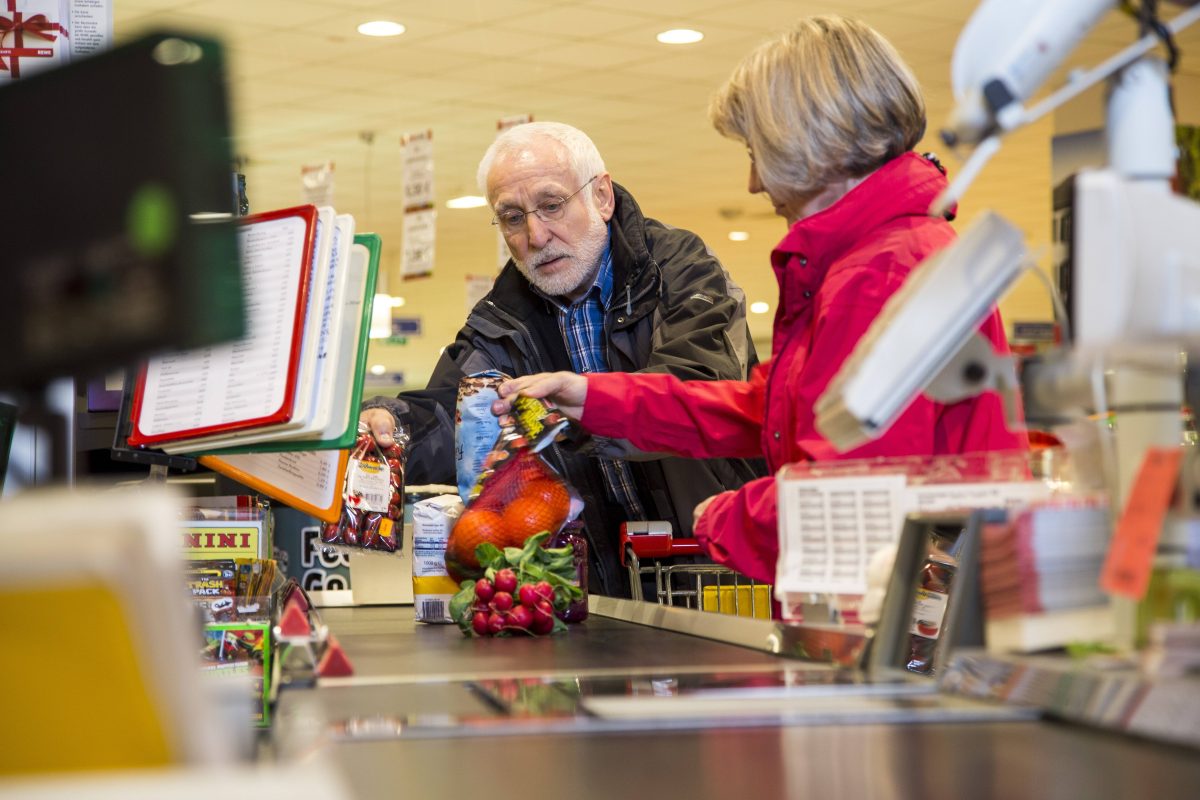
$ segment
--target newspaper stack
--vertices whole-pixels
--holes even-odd
[[[1110,527],[1108,508],[1092,505],[1072,506],[1046,505],[1023,510],[1011,523],[987,527],[984,533],[981,561],[981,583],[988,620],[1104,605],[1108,602],[1099,585],[1099,576],[1107,549]]]
[[[1191,672],[1200,673],[1200,621],[1190,623],[1157,623],[1150,627],[1149,645],[1144,653],[1143,668],[1146,674],[1164,678],[1182,677]]]

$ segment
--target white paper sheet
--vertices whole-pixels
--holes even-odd
[[[354,244],[351,249],[345,272],[345,287],[341,305],[341,318],[337,326],[340,330],[330,368],[334,391],[330,403],[330,418],[320,437],[329,440],[344,433],[353,413],[357,417],[357,409],[351,408],[355,388],[357,357],[361,337],[367,334],[362,323],[363,306],[366,301],[365,293],[371,252],[364,245]]]
[[[337,466],[341,451],[335,450],[299,451],[227,455],[220,457],[222,461],[280,490],[286,494],[320,508],[330,508],[340,487],[337,483]],[[287,499],[276,497],[286,503]]]
[[[113,15],[112,0],[70,0],[70,46],[72,59],[82,58],[109,49],[113,36]]]
[[[289,360],[293,345],[301,261],[306,229],[305,220],[293,217],[242,226],[239,233],[248,330],[246,337],[233,343],[159,357],[149,361],[142,407],[138,427],[145,435],[159,435],[265,417],[277,412],[282,406],[287,383]]]
[[[1052,496],[1051,488],[1042,481],[927,484],[909,485],[903,473],[862,476],[779,480],[778,499],[780,550],[776,579],[777,598],[783,593],[865,594],[867,586],[866,568],[873,553],[899,539],[904,518],[910,513],[982,508],[1012,508]]]

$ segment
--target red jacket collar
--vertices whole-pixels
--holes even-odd
[[[805,284],[819,286],[829,264],[871,231],[895,219],[907,216],[926,216],[931,203],[947,185],[946,178],[935,165],[925,158],[910,151],[888,162],[827,209],[794,223],[772,253],[772,264],[781,288],[781,306],[785,299],[783,295],[785,271],[795,254],[807,259]]]

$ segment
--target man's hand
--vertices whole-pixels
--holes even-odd
[[[500,398],[492,404],[492,412],[497,415],[506,413],[512,408],[512,399],[518,394],[533,398],[543,398],[553,402],[564,415],[573,420],[578,421],[582,415],[587,392],[587,382],[585,377],[576,373],[564,372],[542,373],[520,377],[502,383],[498,390]]]
[[[381,448],[391,447],[394,443],[392,434],[397,428],[396,421],[390,412],[383,408],[371,408],[361,412],[359,421],[368,425],[375,440]]]

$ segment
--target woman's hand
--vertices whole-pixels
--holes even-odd
[[[383,408],[371,408],[361,412],[359,422],[367,424],[374,439],[381,448],[391,447],[394,443],[392,434],[397,429],[397,422],[389,411]]]
[[[548,400],[556,405],[559,411],[572,420],[578,421],[582,415],[587,392],[587,382],[585,377],[576,373],[563,371],[564,372],[542,373],[519,377],[502,383],[498,390],[500,398],[492,403],[492,412],[497,415],[505,414],[512,408],[512,399],[517,395]]]
[[[710,505],[719,495],[713,495],[700,502],[694,509],[693,518],[693,528],[697,525],[700,519]]]

